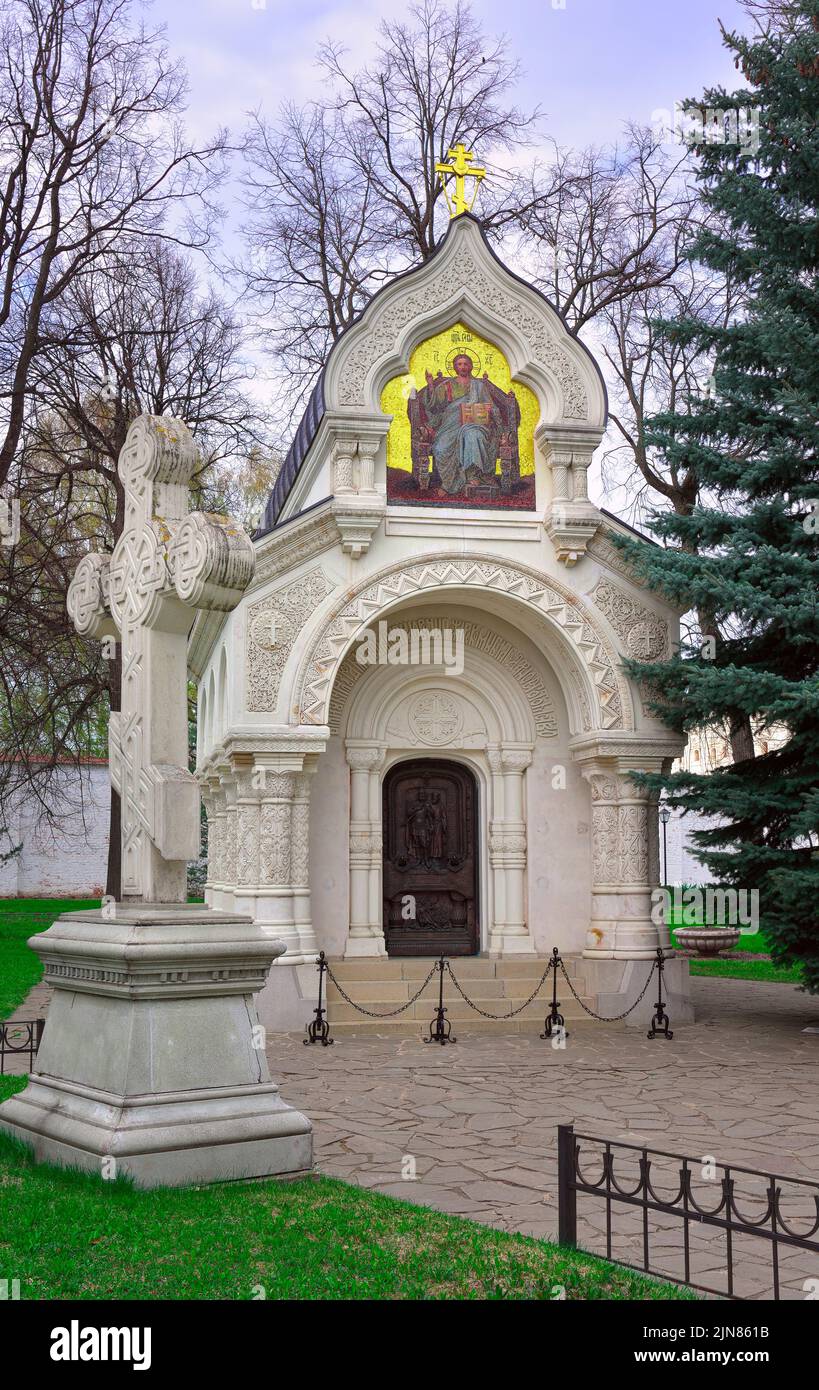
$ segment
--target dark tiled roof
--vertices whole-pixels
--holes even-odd
[[[324,387],[325,365],[309,398],[308,403],[266,505],[264,516],[260,527],[254,534],[254,539],[260,538],[271,531],[275,525],[316,433],[325,412]]]

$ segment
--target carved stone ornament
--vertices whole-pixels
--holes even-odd
[[[411,704],[408,716],[411,729],[422,742],[431,746],[448,744],[457,737],[463,726],[463,713],[458,701],[441,691],[429,691],[417,697]]]
[[[557,716],[553,700],[540,675],[520,650],[493,629],[477,622],[456,620],[446,614],[425,614],[423,618],[407,619],[396,618],[390,625],[392,630],[399,629],[407,633],[423,630],[443,633],[447,631],[462,632],[465,649],[481,653],[498,662],[514,679],[527,699],[538,736],[547,738],[556,737],[558,732]],[[355,649],[347,654],[334,684],[329,713],[329,727],[334,734],[340,732],[342,713],[357,683],[370,669],[358,661]]]
[[[249,607],[247,627],[247,707],[253,711],[271,711],[275,708],[282,674],[296,638],[308,619],[331,591],[332,586],[321,569],[317,568]]]
[[[597,607],[621,638],[628,656],[641,660],[652,660],[666,655],[668,650],[668,623],[636,602],[610,580],[600,579],[592,596]]]
[[[431,268],[422,286],[408,284],[404,292],[375,304],[366,318],[366,327],[340,356],[340,374],[336,391],[337,405],[344,407],[368,408],[367,389],[369,374],[380,360],[389,357],[409,324],[428,317],[436,310],[450,302],[458,290],[466,290],[492,316],[513,327],[526,342],[534,361],[543,367],[559,385],[565,419],[588,419],[589,407],[587,393],[579,371],[547,323],[546,311],[538,312],[529,299],[514,288],[510,278],[506,285],[497,273],[491,273],[471,249],[463,249],[458,256],[442,256]]]
[[[254,572],[254,552],[249,538],[232,518],[188,511],[190,482],[198,465],[197,449],[187,427],[177,419],[142,415],[131,424],[117,464],[125,495],[124,527],[111,555],[87,555],[78,566],[67,595],[68,613],[83,636],[118,635],[122,649],[121,711],[110,714],[109,755],[111,782],[122,798],[122,896],[153,901],[185,901],[185,863],[199,853],[199,790],[187,767],[185,646],[187,633],[197,609],[227,612],[237,605]]]

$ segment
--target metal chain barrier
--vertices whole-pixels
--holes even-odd
[[[617,1015],[608,1016],[597,1013],[584,1002],[574,987],[556,946],[544,971],[532,992],[520,1005],[503,1014],[493,1013],[483,1008],[469,997],[457,978],[449,961],[442,955],[432,966],[423,982],[411,997],[395,1008],[385,1011],[370,1010],[353,1000],[337,979],[323,951],[318,956],[319,986],[318,1002],[314,1019],[307,1027],[306,1045],[319,1042],[324,1046],[331,1045],[330,1027],[323,1001],[323,986],[325,973],[333,983],[344,1001],[365,1017],[377,1020],[394,1018],[407,1011],[421,996],[435,973],[439,973],[438,1003],[426,1042],[454,1043],[443,995],[443,981],[445,972],[460,996],[469,1008],[490,1021],[505,1022],[524,1011],[536,998],[549,974],[553,971],[553,986],[551,1006],[540,1038],[549,1039],[558,1028],[567,1036],[557,997],[557,972],[559,967],[573,997],[586,1014],[597,1021],[606,1022],[620,1021],[629,1016],[643,1000],[656,972],[658,976],[658,997],[647,1038],[662,1036],[670,1040],[673,1036],[663,998],[664,951],[659,947],[642,991],[630,1006]]]
[[[642,1000],[657,969],[657,962],[653,963],[645,984],[640,994],[631,1006],[620,1014],[613,1016],[600,1015],[587,1006],[576,992],[561,960],[559,964],[564,977],[573,996],[587,1014],[599,1021],[610,1022],[619,1021],[631,1014]]]
[[[371,1011],[356,1003],[345,991],[336,978],[329,964],[324,965],[329,978],[338,990],[342,998],[355,1009],[362,1014],[375,1019],[384,1019],[397,1016],[408,1009],[421,995],[438,967],[438,961],[432,967],[423,983],[413,996],[395,1009],[383,1012]]]
[[[532,1003],[546,979],[552,967],[552,962],[550,961],[533,991],[527,999],[518,1007],[505,1014],[496,1014],[485,1010],[469,998],[455,976],[450,963],[446,961],[446,970],[456,989],[466,1004],[479,1014],[488,1019],[498,1021],[504,1021],[512,1018]]]

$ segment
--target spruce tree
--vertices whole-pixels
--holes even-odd
[[[680,733],[708,724],[735,729],[748,720],[760,738],[779,727],[787,732],[784,744],[705,775],[684,772],[642,779],[666,790],[671,804],[723,819],[695,836],[698,856],[720,884],[759,892],[760,925],[778,963],[800,963],[806,989],[819,994],[819,561],[819,137],[819,0],[800,0],[777,7],[765,33],[722,33],[748,86],[737,92],[709,89],[696,107],[749,112],[750,132],[727,114],[721,140],[703,139],[695,149],[701,196],[712,215],[691,249],[692,258],[744,287],[745,311],[725,330],[694,321],[663,324],[663,331],[704,345],[714,361],[711,393],[649,422],[645,441],[698,479],[698,498],[688,514],[658,513],[651,522],[661,546],[628,539],[622,543],[636,572],[698,618],[700,633],[664,663],[626,663],[631,674],[646,684],[653,708]]]

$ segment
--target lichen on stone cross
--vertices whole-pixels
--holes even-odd
[[[190,483],[199,462],[194,440],[182,420],[143,414],[131,424],[117,465],[125,493],[125,525],[111,555],[92,553],[81,559],[68,591],[68,612],[81,636],[116,636],[121,644],[122,683],[120,712],[111,712],[109,727],[110,778],[121,799],[122,853],[122,898],[131,902],[185,903],[187,862],[199,856],[200,817],[198,785],[188,769],[187,696],[187,636],[198,609],[228,612],[236,606],[253,575],[255,556],[249,537],[234,519],[190,510]]]

